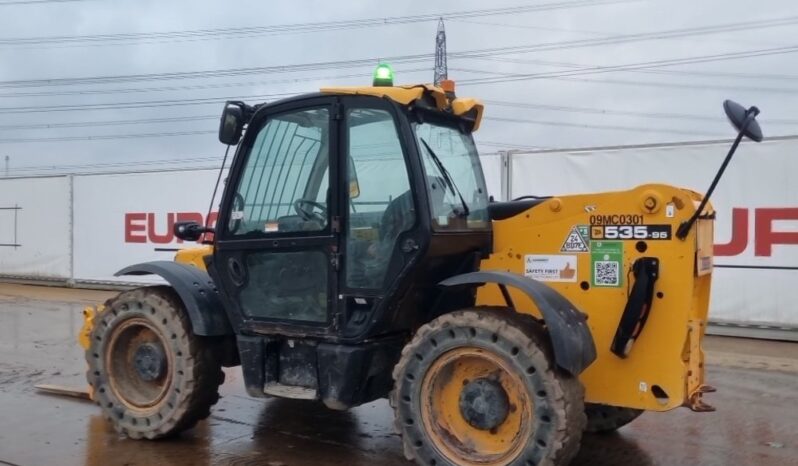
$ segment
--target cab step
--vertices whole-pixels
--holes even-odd
[[[278,383],[268,383],[264,385],[263,392],[268,395],[283,398],[306,400],[318,400],[318,393],[317,389],[299,386],[286,385]]]

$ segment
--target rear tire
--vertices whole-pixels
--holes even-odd
[[[135,439],[143,438],[154,439],[170,436],[192,427],[200,420],[209,416],[211,406],[218,401],[218,387],[224,380],[220,358],[221,351],[218,339],[194,335],[182,303],[171,287],[155,286],[127,291],[108,301],[96,319],[86,357],[88,365],[87,380],[92,387],[95,401],[100,405],[107,420],[111,422],[118,432]]]
[[[585,406],[585,411],[587,418],[587,423],[586,432],[599,434],[613,432],[630,423],[641,415],[645,411],[631,408],[618,407],[607,405],[588,403]]]
[[[508,309],[470,309],[444,315],[421,327],[403,351],[402,356],[394,371],[395,388],[391,395],[397,431],[402,435],[406,457],[423,465],[567,465],[577,453],[586,421],[584,410],[584,390],[577,378],[555,366],[548,337],[542,327],[533,320]]]

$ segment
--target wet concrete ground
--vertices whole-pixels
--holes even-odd
[[[392,413],[386,401],[375,402],[347,412],[333,412],[313,403],[278,400],[257,400],[246,397],[238,369],[229,369],[220,401],[210,419],[177,439],[152,442],[127,440],[119,437],[102,419],[99,408],[89,402],[38,394],[32,388],[37,382],[84,387],[84,360],[74,338],[82,322],[82,306],[103,301],[110,293],[0,284],[0,465],[237,465],[409,465],[402,456],[400,440],[392,431]],[[648,413],[616,434],[584,437],[583,447],[574,465],[798,465],[798,344],[711,337],[707,340],[709,381],[720,389],[707,400],[718,408],[716,413],[698,414],[682,409],[664,413]]]

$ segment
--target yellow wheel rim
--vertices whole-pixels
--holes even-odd
[[[492,352],[477,347],[461,347],[445,353],[435,360],[426,373],[421,386],[421,411],[422,421],[434,446],[441,454],[457,464],[476,465],[506,465],[516,459],[533,433],[531,420],[533,405],[523,382],[507,361]],[[460,406],[464,388],[476,381],[486,381],[505,392],[508,409],[491,428],[476,428],[465,416]]]
[[[165,399],[172,382],[172,368],[174,364],[173,356],[160,332],[152,322],[144,318],[137,317],[126,320],[112,331],[105,356],[105,365],[108,375],[108,382],[111,390],[119,401],[129,410],[141,413],[156,412],[159,404]],[[143,344],[156,345],[161,348],[166,359],[164,368],[159,376],[152,380],[144,380],[137,374],[134,361],[136,348]]]

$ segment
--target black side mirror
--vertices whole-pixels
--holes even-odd
[[[225,105],[221,118],[219,130],[219,139],[223,144],[230,145],[237,145],[242,135],[244,124],[244,105],[242,102],[228,101]]]
[[[199,240],[204,233],[213,232],[213,229],[201,225],[193,221],[187,221],[183,222],[176,222],[173,229],[174,235],[178,238],[185,241],[191,241],[195,242]]]
[[[759,142],[763,141],[763,135],[760,127],[755,118],[761,112],[755,105],[746,110],[742,105],[730,100],[725,100],[723,105],[726,115],[736,130],[752,141]]]

